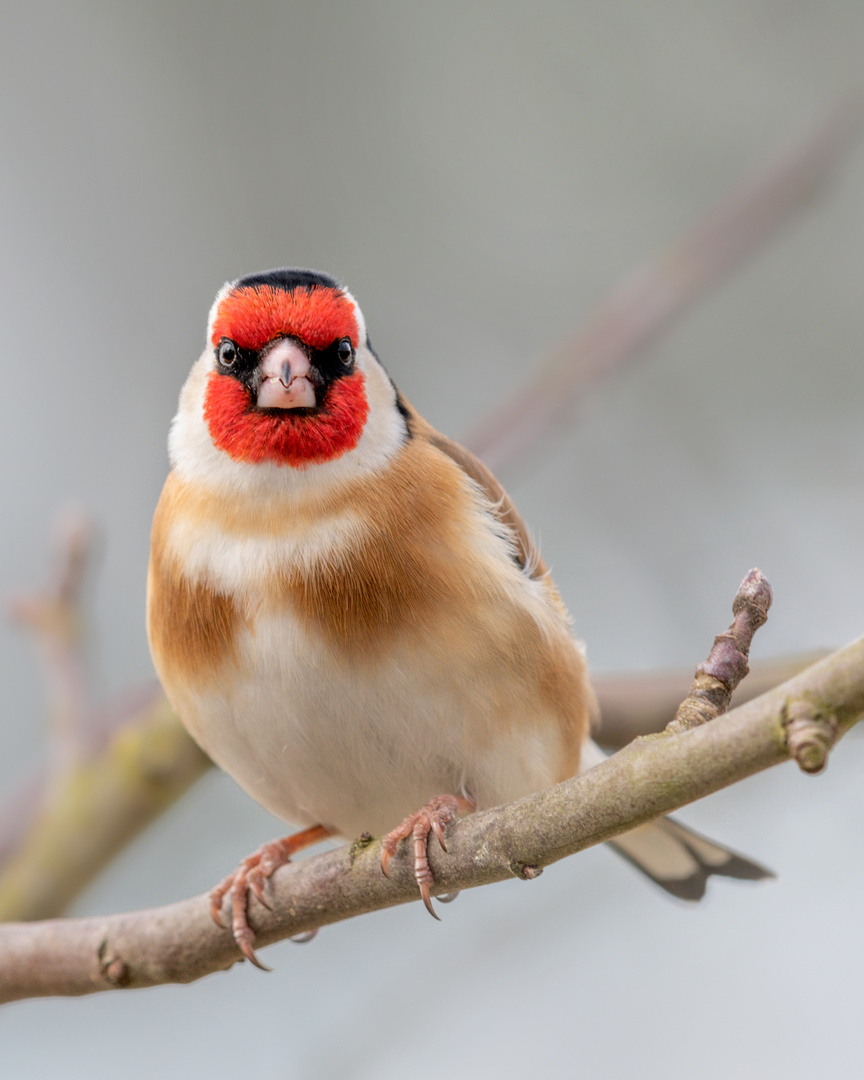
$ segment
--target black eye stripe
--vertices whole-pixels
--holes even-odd
[[[254,351],[241,348],[237,343],[224,337],[214,349],[217,370],[243,380],[255,370],[258,364],[258,354]]]
[[[349,337],[336,339],[323,349],[313,349],[306,346],[298,339],[293,339],[307,354],[311,363],[310,379],[316,390],[320,405],[330,385],[355,372],[356,352]],[[214,349],[216,371],[236,380],[246,388],[252,401],[256,400],[261,384],[261,365],[267,352],[274,342],[270,342],[260,350],[245,349],[229,338],[223,338]]]

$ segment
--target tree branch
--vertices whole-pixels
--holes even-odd
[[[863,101],[857,97],[838,106],[812,133],[791,151],[774,158],[743,182],[675,244],[627,278],[603,300],[576,333],[562,341],[533,372],[529,386],[524,386],[485,416],[465,441],[467,446],[498,474],[543,440],[549,431],[566,418],[579,394],[629,361],[654,340],[684,310],[726,274],[760,249],[783,222],[812,197],[859,133]]]
[[[816,730],[830,733],[826,746],[864,716],[864,641],[863,637],[761,697],[693,730],[644,737],[584,774],[508,805],[472,815],[454,823],[448,831],[448,854],[429,850],[437,895],[515,877],[531,880],[546,866],[790,758],[787,733],[805,719]],[[218,929],[209,918],[207,894],[166,907],[120,915],[0,926],[0,1003],[33,996],[86,994],[108,989],[190,982],[234,964],[241,956],[229,932]],[[408,852],[391,861],[392,880],[380,872],[380,841],[361,841],[279,870],[272,879],[271,911],[255,903],[252,912],[257,944],[263,946],[353,916],[418,899]]]
[[[61,773],[82,759],[89,749],[90,681],[85,647],[86,631],[82,600],[84,580],[92,557],[95,530],[91,521],[80,511],[70,510],[61,515],[56,527],[54,566],[51,582],[42,590],[13,598],[10,607],[13,619],[34,633],[42,659],[49,691],[49,719],[51,766],[54,773]]]
[[[69,767],[49,781],[40,806],[0,872],[0,920],[49,918],[59,912],[139,833],[208,770],[212,763],[189,736],[160,691],[133,713],[99,751]]]
[[[593,737],[606,748],[621,748],[640,736],[662,731],[673,717],[686,694],[690,675],[686,669],[668,671],[631,673],[624,672],[592,674],[592,680],[602,716]],[[751,662],[750,674],[732,694],[732,707],[736,707],[767,692],[792,678],[829,654],[829,649]]]
[[[77,894],[136,836],[212,767],[212,762],[189,737],[156,683],[117,703],[96,726],[98,741],[91,756],[67,773],[62,784],[49,784],[46,772],[33,776],[0,807],[0,921],[47,919],[59,915]],[[608,748],[620,748],[641,735],[659,732],[668,724],[685,694],[690,676],[686,670],[658,673],[603,675],[593,678],[602,717],[595,739]],[[735,706],[765,693],[823,657],[825,653],[753,663],[750,674],[734,694]]]
[[[48,586],[13,600],[12,615],[35,634],[49,684],[49,760],[45,768],[12,798],[0,818],[0,920],[45,918],[57,914],[141,830],[193,783],[209,766],[209,760],[191,740],[156,683],[139,693],[126,694],[113,710],[101,715],[92,708],[88,691],[89,673],[85,655],[86,621],[82,598],[83,584],[93,552],[94,527],[82,513],[66,513],[58,523],[54,572]]]

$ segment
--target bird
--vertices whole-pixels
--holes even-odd
[[[202,749],[263,807],[301,831],[263,845],[211,891],[211,913],[220,926],[224,898],[230,894],[231,930],[243,955],[261,968],[249,915],[250,894],[265,902],[267,878],[298,851],[332,837],[383,836],[381,872],[410,840],[419,895],[436,919],[427,851],[432,835],[446,848],[446,827],[458,815],[510,802],[588,769],[604,756],[589,735],[597,709],[583,646],[528,529],[499,481],[473,454],[432,427],[401,395],[370,343],[363,314],[352,294],[336,278],[313,270],[282,268],[235,279],[221,287],[209,312],[205,346],[183,386],[169,437],[170,469],[152,521],[146,625],[154,665],[171,704]],[[660,819],[617,838],[612,846],[668,892],[686,899],[700,899],[710,874],[756,879],[769,875],[764,868],[669,819]]]

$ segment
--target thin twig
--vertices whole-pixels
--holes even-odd
[[[95,534],[92,522],[82,512],[72,510],[62,515],[56,529],[53,580],[41,591],[14,598],[10,605],[12,617],[35,634],[49,686],[49,720],[50,758],[53,768],[61,772],[83,758],[89,749],[88,719],[91,714],[90,680],[86,654],[86,637],[82,598],[84,580],[92,558]]]
[[[707,659],[697,667],[694,679],[687,697],[681,703],[666,730],[671,733],[685,731],[716,718],[728,709],[732,694],[749,670],[749,650],[755,631],[765,623],[772,600],[772,589],[759,568],[750,571],[743,580],[733,602],[734,621],[725,633],[717,636]]]
[[[838,736],[864,716],[864,641],[863,637],[769,693],[705,725],[686,732],[638,741],[584,774],[512,804],[455,821],[448,834],[448,854],[430,849],[436,893],[447,893],[516,876],[531,880],[548,864],[610,838],[789,758],[784,717],[800,702],[834,718]],[[241,957],[231,935],[211,923],[206,895],[165,907],[121,915],[0,926],[0,1002],[45,995],[77,995],[118,988],[189,982],[230,966]],[[390,861],[391,879],[380,873],[380,841],[359,842],[282,869],[274,874],[270,910],[255,904],[253,912],[257,943],[266,944],[360,914],[418,899],[409,854]]]
[[[594,674],[592,680],[600,709],[600,721],[594,736],[596,741],[607,748],[621,748],[640,736],[662,731],[673,717],[679,704],[687,693],[688,684],[692,677],[686,669],[657,672],[626,672]],[[775,688],[828,655],[828,649],[798,655],[751,661],[749,676],[735,689],[731,706],[736,707]]]
[[[569,414],[578,395],[599,378],[616,370],[650,344],[680,313],[724,275],[762,248],[777,228],[814,195],[859,131],[863,104],[857,98],[836,108],[798,147],[775,158],[740,185],[673,247],[643,267],[612,291],[577,332],[552,350],[548,360],[533,372],[530,384],[521,388],[486,417],[466,439],[466,444],[495,472],[499,474],[542,441],[546,434]]]

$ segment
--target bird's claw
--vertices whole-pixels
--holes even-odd
[[[217,926],[221,929],[227,929],[224,922],[222,921],[221,912],[225,895],[231,890],[236,874],[236,872],[229,875],[221,882],[211,890],[209,897],[210,913],[211,917]]]
[[[273,907],[267,894],[267,884],[269,880],[269,876],[265,876],[258,866],[257,867],[250,872],[248,879],[249,884],[257,899],[267,910],[272,911]]]
[[[235,941],[246,959],[248,959],[254,966],[263,971],[269,972],[273,969],[264,964],[258,957],[253,947],[253,944],[255,936],[253,931],[247,925],[245,929],[234,928],[234,935]]]
[[[313,940],[318,933],[318,929],[317,928],[295,935],[289,938],[292,943],[299,944],[304,944]]]
[[[253,947],[255,934],[249,923],[248,909],[250,893],[268,910],[274,910],[266,891],[269,880],[275,870],[289,862],[291,855],[328,837],[332,831],[322,826],[315,826],[294,835],[262,845],[256,852],[242,860],[238,869],[224,879],[210,893],[210,914],[217,926],[226,930],[221,914],[224,898],[231,893],[231,930],[238,948],[253,965],[264,971],[273,970],[258,959]],[[318,930],[296,936],[298,940],[310,940]]]
[[[440,846],[445,853],[447,853],[447,848],[445,840],[443,825],[437,817],[433,817],[431,825]]]
[[[431,889],[434,880],[428,860],[428,848],[430,833],[434,833],[442,849],[446,854],[445,827],[458,814],[474,811],[474,804],[464,797],[452,795],[442,795],[436,797],[415,813],[406,817],[400,825],[385,836],[382,843],[381,868],[385,876],[390,877],[388,870],[389,861],[396,852],[400,841],[412,836],[414,851],[414,874],[425,908],[436,920],[441,921],[432,904]]]

